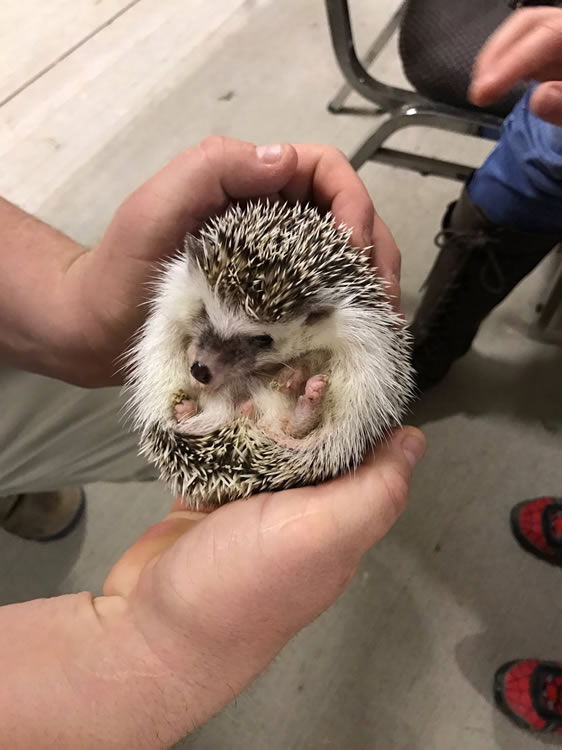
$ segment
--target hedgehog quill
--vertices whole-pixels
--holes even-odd
[[[183,250],[165,266],[155,287],[149,315],[130,354],[128,377],[129,409],[140,436],[140,450],[158,469],[162,480],[193,509],[207,509],[260,492],[315,484],[358,467],[370,450],[400,424],[413,392],[409,333],[389,303],[383,282],[378,278],[363,249],[350,247],[351,231],[312,207],[259,201],[230,207],[224,214],[207,222],[197,237],[187,236]]]

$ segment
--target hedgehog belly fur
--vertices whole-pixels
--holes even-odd
[[[315,208],[258,202],[229,208],[225,214],[208,222],[197,239],[187,237],[184,250],[163,268],[146,322],[130,355],[128,382],[130,414],[140,434],[141,453],[158,468],[161,479],[191,507],[207,509],[260,492],[314,484],[359,466],[369,451],[400,424],[413,392],[409,334],[388,301],[384,284],[369,265],[364,251],[349,246],[350,230],[335,225],[331,216],[322,216]],[[202,310],[218,341],[267,333],[274,343],[270,352],[256,354],[265,370],[303,360],[319,350],[328,352],[326,371],[328,385],[319,423],[301,440],[285,440],[268,428],[268,414],[250,418],[224,408],[208,435],[180,434],[173,418],[173,398],[178,391],[198,393],[189,374],[189,344],[196,339],[197,320]],[[259,410],[276,400],[261,387],[248,386]]]

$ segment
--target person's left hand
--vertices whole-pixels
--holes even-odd
[[[222,211],[231,201],[253,197],[279,196],[290,201],[313,202],[353,229],[352,241],[359,246],[374,246],[373,261],[389,284],[389,294],[395,305],[399,304],[400,253],[388,229],[375,211],[367,190],[343,154],[331,147],[315,145],[282,145],[257,148],[252,144],[228,138],[211,137],[182,153],[127,198],[117,211],[100,244],[90,251],[79,255],[64,273],[63,292],[65,319],[59,339],[67,365],[60,377],[82,386],[100,386],[121,382],[118,362],[146,313],[145,304],[158,262],[171,256],[182,244],[185,234],[197,232],[206,219]]]

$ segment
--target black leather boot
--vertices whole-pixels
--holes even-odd
[[[442,380],[456,359],[467,353],[482,321],[510,292],[560,242],[560,235],[542,235],[517,231],[495,225],[471,201],[465,188],[457,202],[450,205],[443,220],[442,230],[435,240],[440,250],[437,259],[424,285],[425,292],[410,328],[414,336],[413,364],[416,370],[418,391],[422,393]]]

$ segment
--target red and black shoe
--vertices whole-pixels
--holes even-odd
[[[548,662],[530,659],[510,662],[499,668],[494,677],[494,695],[496,704],[504,714],[520,727],[534,732],[562,734],[562,663]]]
[[[519,544],[527,551],[539,558],[553,565],[562,566],[562,500],[551,497],[543,497],[521,502],[512,509],[510,518],[512,531]]]

